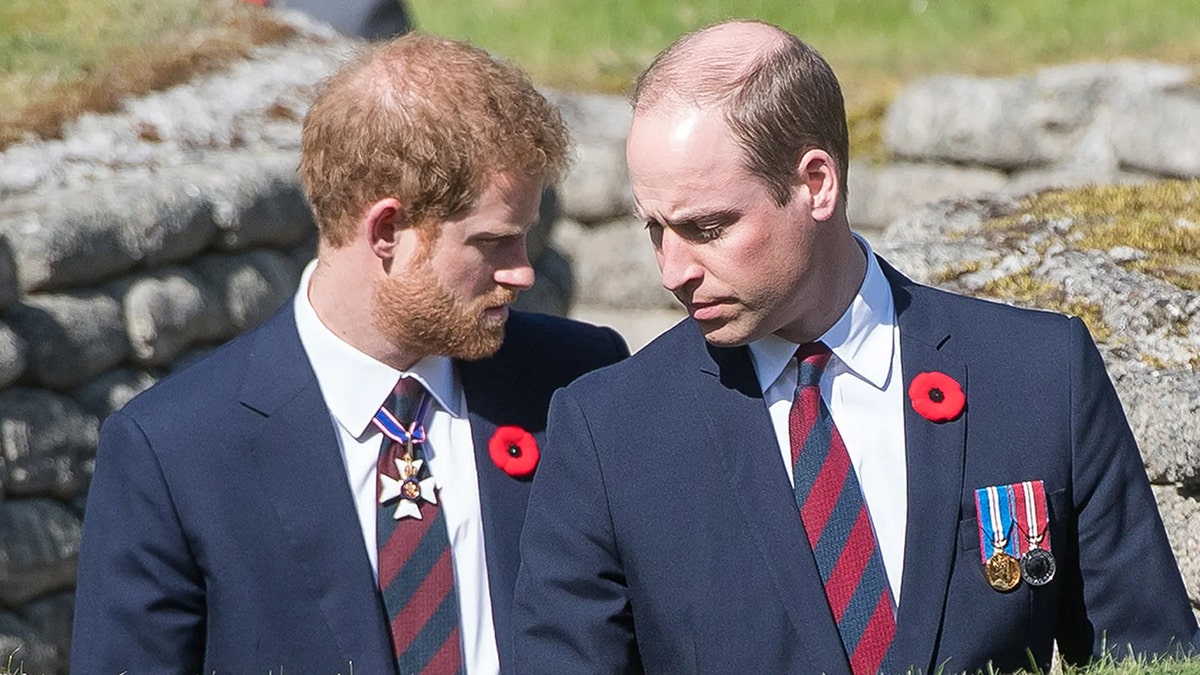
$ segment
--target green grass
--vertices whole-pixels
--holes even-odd
[[[0,0],[0,102],[0,148],[25,136],[56,137],[64,122],[84,111],[109,111],[115,109],[123,96],[163,89],[249,53],[250,46],[287,39],[294,31],[270,19],[267,14],[233,0]]]
[[[739,17],[762,19],[792,31],[822,52],[838,74],[846,94],[855,156],[879,157],[879,126],[887,103],[903,82],[919,75],[948,72],[993,75],[1023,72],[1045,64],[1133,57],[1186,63],[1200,61],[1200,3],[1195,0],[827,0],[821,3],[792,0],[454,0],[408,0],[416,22],[424,31],[470,40],[523,66],[540,83],[571,89],[625,92],[638,72],[678,35],[723,19]]]

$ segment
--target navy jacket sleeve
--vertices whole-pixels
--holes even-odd
[[[204,585],[179,521],[161,467],[140,426],[130,417],[118,411],[107,419],[101,431],[96,468],[87,501],[78,572],[71,663],[73,672],[102,673],[162,673],[199,672],[202,668],[205,627]]]
[[[1196,623],[1145,472],[1143,461],[1106,368],[1082,321],[1071,319],[1072,382],[1071,386],[1072,480],[1078,542],[1077,594],[1060,615],[1059,648],[1067,662],[1080,662],[1107,652],[1119,657],[1135,653],[1169,653],[1195,639]]]
[[[532,488],[521,545],[522,561],[515,595],[514,620],[516,673],[634,673],[642,671],[634,636],[628,591],[606,495],[605,479],[592,442],[588,421],[569,390],[559,390],[552,399],[548,423],[548,445],[555,450],[545,454]]]

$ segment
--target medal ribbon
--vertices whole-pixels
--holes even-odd
[[[373,421],[383,434],[395,442],[406,446],[410,441],[414,444],[425,443],[426,437],[424,421],[432,400],[427,391],[422,393],[413,421],[408,429],[403,426],[391,411],[381,407],[374,416]]]
[[[1040,479],[1035,481],[1026,481],[1010,487],[1017,488],[1014,492],[1017,527],[1022,536],[1019,545],[1019,552],[1023,554],[1034,548],[1050,549],[1047,527],[1048,523],[1048,515],[1044,485]]]
[[[1012,486],[991,486],[975,490],[978,523],[980,532],[980,544],[981,562],[986,565],[989,558],[994,554],[1002,551],[1014,557],[1019,557],[1018,543],[1013,537],[1009,536],[1013,529],[1013,494]]]

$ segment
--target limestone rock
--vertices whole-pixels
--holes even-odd
[[[28,346],[27,357],[27,375],[32,381],[51,388],[62,389],[77,386],[119,364],[130,350],[122,320],[120,303],[105,291],[78,291],[30,296],[8,310],[6,320]]]
[[[222,250],[237,251],[262,246],[285,248],[296,243],[317,227],[301,189],[296,171],[300,155],[293,151],[265,151],[249,155],[242,153],[222,153],[221,173],[210,170],[196,176],[198,185],[211,201],[215,221],[219,231],[217,242]]]
[[[6,324],[0,322],[0,389],[15,381],[24,373],[27,363],[27,353],[28,347],[24,340],[18,335]]]
[[[574,161],[560,188],[563,215],[580,223],[591,224],[629,215],[632,210],[632,197],[624,155],[624,145],[632,115],[630,105],[619,97],[582,94],[567,95],[555,92],[546,92],[549,99],[559,106],[575,145]]]
[[[39,635],[46,639],[49,646],[53,648],[56,658],[56,666],[53,670],[47,665],[40,665],[36,668],[44,668],[46,672],[58,671],[65,673],[70,647],[70,641],[75,607],[74,594],[70,591],[62,591],[49,594],[27,603],[21,607],[20,614]],[[26,672],[43,672],[33,668],[27,663]]]
[[[530,289],[521,293],[513,306],[517,310],[542,313],[565,317],[570,310],[574,282],[570,265],[562,255],[552,248],[545,248],[534,267],[536,278],[534,286]]]
[[[11,664],[16,674],[21,675],[25,673],[54,674],[67,673],[65,655],[58,653],[50,636],[42,632],[39,628],[24,620],[14,613],[0,613],[0,653],[3,657],[0,661],[0,667],[9,666],[9,656],[12,655]]]
[[[1169,540],[1181,572],[1193,609],[1200,612],[1200,514],[1200,493],[1181,489],[1173,486],[1154,486],[1154,492]]]
[[[232,337],[265,321],[296,292],[300,272],[293,261],[281,253],[264,249],[238,255],[225,255],[215,254],[203,257],[195,263],[194,268],[216,291],[229,318],[229,332],[225,337]]]
[[[1151,482],[1200,486],[1200,382],[1190,364],[1200,353],[1200,295],[1119,265],[1110,251],[1074,250],[1065,245],[1072,224],[1069,220],[1045,222],[1022,221],[1029,233],[1024,241],[1012,241],[1006,233],[984,226],[989,219],[1016,214],[1018,203],[1004,198],[973,200],[949,200],[924,208],[890,226],[876,250],[902,271],[915,279],[969,295],[982,294],[993,280],[1020,273],[1080,304],[1094,308],[1109,336],[1096,339],[1138,442]]]
[[[664,308],[675,308],[679,305],[672,295],[661,287],[660,275],[649,238],[641,222],[630,219],[617,221],[589,228],[565,219],[558,223],[553,236],[554,245],[570,260],[575,277],[576,301],[584,304],[637,309]]]
[[[956,76],[940,76],[917,81],[904,89],[888,110],[884,126],[884,141],[889,152],[901,158],[958,163],[982,164],[1006,170],[1051,164],[1068,149],[1073,133],[1086,123],[1088,100],[1077,95],[1064,97],[1039,87],[1032,78],[980,78]]]
[[[1140,96],[1129,96],[1117,111],[1113,142],[1122,165],[1155,174],[1182,177],[1200,176],[1200,85],[1187,89],[1161,92]]]
[[[216,293],[194,271],[183,268],[171,268],[133,280],[124,291],[122,303],[126,327],[134,361],[143,365],[165,365],[186,348],[195,343],[217,339],[228,333],[227,319]]]
[[[84,410],[102,420],[112,412],[121,408],[138,394],[154,385],[159,379],[157,375],[144,371],[128,369],[119,369],[100,376],[75,391],[73,396]]]
[[[96,417],[85,412],[70,399],[42,390],[13,387],[0,392],[0,482],[7,496],[53,496],[66,499],[82,494],[86,489],[94,468],[94,455],[99,436],[99,423]]]
[[[189,257],[206,247],[215,232],[210,205],[199,191],[169,177],[149,175],[126,175],[81,188],[69,201],[56,194],[33,194],[11,200],[0,209],[0,233],[7,238],[16,261],[16,280],[22,292],[72,287],[100,281],[144,263],[155,264]]]
[[[997,170],[947,165],[908,163],[899,162],[873,168],[862,162],[852,162],[850,166],[848,216],[853,227],[857,229],[881,229],[893,221],[920,206],[949,197],[999,191],[1007,185],[1007,176]]]
[[[70,589],[75,579],[82,525],[78,518],[60,503],[47,499],[24,499],[20,500],[0,501],[0,541],[5,541],[5,546],[0,548],[0,604],[9,607],[19,607],[27,601],[54,591]]]

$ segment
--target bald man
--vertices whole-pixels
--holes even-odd
[[[828,64],[800,39],[765,24],[735,21],[685,36],[659,56],[637,83],[627,156],[637,210],[645,221],[665,286],[691,315],[629,360],[584,377],[554,396],[549,415],[548,452],[530,494],[514,608],[515,661],[521,673],[854,673],[1049,668],[1054,642],[1068,663],[1083,663],[1103,653],[1164,653],[1196,640],[1196,625],[1132,435],[1098,352],[1080,319],[955,296],[914,283],[892,268],[851,231],[846,214],[848,139],[841,90]]]

